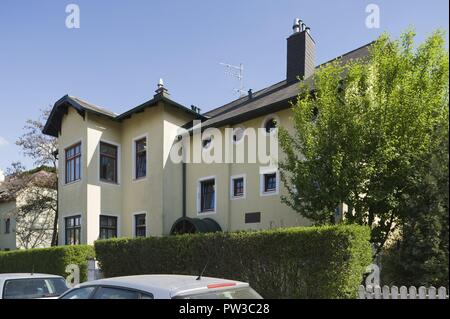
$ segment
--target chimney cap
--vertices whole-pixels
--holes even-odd
[[[191,105],[191,110],[196,113],[199,114],[200,114],[201,110],[200,108],[194,105]]]
[[[301,19],[297,18],[294,19],[293,28],[292,26],[294,35],[295,33],[299,33],[301,31],[301,27],[303,23]]]

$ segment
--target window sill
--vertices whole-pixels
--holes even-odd
[[[133,183],[137,183],[142,182],[147,180],[147,176],[143,177],[137,178],[133,178],[132,181]]]
[[[233,194],[230,198],[230,200],[235,200],[244,199],[246,198],[245,194],[241,194],[243,195],[234,196]]]
[[[78,183],[82,181],[82,179],[80,179],[70,182],[62,184],[63,187],[73,185]]]
[[[278,190],[274,190],[272,191],[264,191],[260,193],[260,196],[264,197],[267,196],[271,196],[278,195],[279,191],[278,193]]]
[[[112,182],[105,180],[99,180],[100,183],[112,186],[120,186],[120,183],[116,182]]]
[[[201,211],[197,212],[197,215],[209,215],[216,214],[216,211],[214,210],[203,210],[205,211]]]

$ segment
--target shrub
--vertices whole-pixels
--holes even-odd
[[[87,259],[95,257],[93,246],[81,245],[76,246],[66,246],[38,249],[20,250],[0,253],[0,273],[21,273],[19,272],[28,273],[33,272],[38,273],[42,273],[58,275],[66,277],[67,273],[65,271],[66,266],[70,264],[77,264],[80,268],[80,280],[84,282],[87,278]]]
[[[351,225],[345,226],[301,227],[261,231],[226,233],[214,233],[128,239],[115,239],[95,241],[95,251],[103,273],[106,277],[142,274],[179,274],[198,275],[208,262],[204,275],[246,281],[266,298],[355,298],[365,267],[371,263],[370,231],[366,227]]]

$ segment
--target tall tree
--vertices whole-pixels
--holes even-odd
[[[57,139],[42,133],[46,120],[50,114],[52,108],[43,109],[38,119],[30,119],[26,121],[26,125],[24,127],[25,132],[15,143],[21,148],[24,155],[31,158],[36,166],[40,166],[47,165],[53,168],[57,172],[57,153],[58,148]],[[57,197],[58,185],[57,181],[53,185],[54,189],[56,192],[56,197],[45,197],[51,202],[48,204],[55,208],[53,224],[51,245],[56,246],[58,242],[58,204]]]
[[[346,222],[368,225],[372,228],[372,241],[379,252],[391,234],[408,214],[404,204],[405,196],[413,190],[418,180],[424,177],[417,174],[442,140],[436,130],[448,126],[448,57],[443,32],[437,31],[416,48],[414,44],[414,32],[410,31],[403,34],[399,40],[393,40],[385,33],[371,46],[369,57],[361,61],[356,61],[343,65],[338,61],[328,64],[317,71],[314,77],[314,88],[302,83],[298,100],[293,107],[294,135],[280,127],[280,145],[287,158],[280,164],[282,178],[290,193],[282,200],[301,214],[317,224],[333,223],[335,211],[341,202],[349,205],[349,212],[344,216]]]

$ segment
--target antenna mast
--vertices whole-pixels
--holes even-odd
[[[239,81],[239,88],[235,89],[232,90],[237,93],[238,93],[240,97],[244,96],[246,93],[244,89],[244,80],[243,82],[244,76],[244,67],[242,63],[238,66],[233,65],[225,63],[220,63],[220,65],[224,66],[226,69],[226,73],[238,79]]]

